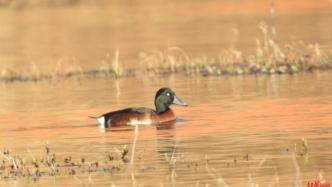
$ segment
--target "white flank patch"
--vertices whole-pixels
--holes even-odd
[[[128,124],[129,125],[135,126],[136,125],[151,125],[152,123],[153,122],[149,119],[143,120],[132,119]]]
[[[100,127],[105,128],[105,117],[103,116],[99,117],[98,116],[97,120],[100,125]]]

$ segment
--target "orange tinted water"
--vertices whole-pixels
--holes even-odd
[[[317,178],[319,172],[323,170],[326,181],[331,181],[332,163],[330,158],[332,133],[331,72],[291,75],[227,77],[215,78],[174,76],[151,80],[128,78],[117,80],[70,80],[59,83],[50,82],[1,84],[0,139],[2,148],[10,149],[12,153],[29,155],[28,150],[37,155],[42,154],[44,144],[47,140],[51,148],[60,158],[70,155],[75,159],[79,159],[83,154],[87,159],[103,159],[105,153],[126,144],[131,148],[134,132],[130,130],[105,131],[98,128],[95,121],[87,117],[130,106],[140,106],[153,107],[154,92],[160,87],[165,86],[173,87],[179,97],[191,104],[185,108],[173,106],[173,110],[182,121],[165,127],[149,126],[140,127],[136,150],[135,168],[136,184],[149,186],[160,185],[216,185],[221,183],[221,179],[231,186],[244,186],[255,183],[264,186],[278,182],[280,186],[292,186],[297,180],[304,184]],[[22,178],[15,183],[21,185],[79,185],[83,184],[106,185],[132,185],[129,169],[112,174],[94,173],[88,181],[89,174],[80,174],[76,176],[63,175],[58,177],[42,177],[37,183]],[[308,140],[309,148],[308,156],[301,156],[296,153],[295,144],[300,145],[302,137]],[[300,178],[296,177],[295,163],[292,156],[294,152],[300,169]],[[175,165],[170,164],[164,155],[173,155],[176,159]],[[2,185],[14,184],[12,180],[0,180]]]
[[[308,0],[304,1],[296,0],[289,1],[285,0],[274,1],[275,15],[273,20],[270,16],[270,1],[261,0],[215,1],[217,0],[198,1],[194,0],[174,2],[168,2],[160,0],[143,0],[138,2],[102,1],[105,3],[91,3],[75,6],[48,8],[43,7],[27,8],[22,10],[0,9],[0,54],[1,58],[0,69],[7,68],[17,71],[25,71],[33,69],[35,64],[40,72],[54,73],[55,69],[59,69],[61,63],[68,68],[74,65],[83,69],[100,68],[102,61],[112,60],[115,50],[119,48],[120,66],[125,68],[144,67],[144,63],[139,65],[138,60],[141,52],[150,52],[156,50],[163,50],[169,46],[177,46],[187,52],[190,57],[204,56],[217,57],[224,48],[234,47],[246,53],[255,53],[256,40],[263,37],[259,25],[263,22],[276,27],[277,41],[282,48],[286,43],[300,40],[310,43],[319,43],[326,50],[332,48],[331,35],[332,31],[331,20],[332,3],[327,0]],[[107,58],[108,53],[111,59]]]
[[[327,182],[332,182],[331,138],[332,134],[331,72],[292,75],[220,77],[185,77],[181,76],[159,77],[147,77],[141,74],[135,78],[109,79],[66,80],[48,82],[0,84],[0,149],[9,149],[12,154],[40,156],[44,154],[44,145],[46,141],[59,160],[69,156],[78,161],[83,155],[89,161],[104,159],[105,153],[127,144],[131,149],[134,135],[132,129],[107,131],[97,128],[95,121],[87,117],[130,106],[153,107],[154,92],[161,87],[168,86],[174,89],[178,96],[190,104],[187,108],[173,107],[181,122],[164,127],[148,126],[140,127],[136,149],[135,166],[136,184],[142,186],[190,186],[222,186],[224,182],[230,186],[247,186],[257,183],[261,186],[293,186],[298,181],[304,186],[307,181],[314,181],[322,170]],[[183,1],[176,3],[154,0],[144,0],[123,3],[106,1],[102,4],[94,3],[76,6],[50,8],[38,7],[20,10],[0,9],[0,74],[4,68],[22,71],[31,71],[34,63],[39,71],[53,74],[57,63],[76,64],[83,69],[98,68],[109,52],[111,56],[118,47],[120,53],[120,66],[129,68],[144,66],[138,63],[139,52],[163,49],[168,46],[178,46],[186,51],[191,57],[202,56],[217,56],[222,48],[235,47],[247,53],[254,52],[256,38],[263,37],[258,27],[261,21],[276,25],[277,39],[281,45],[296,40],[321,44],[324,50],[331,49],[331,3],[326,0],[289,1],[283,0],[275,1],[276,18],[272,21],[269,15],[270,2],[246,0],[234,1]],[[130,167],[126,164],[125,169],[113,174],[98,172],[91,174],[63,175],[55,177],[42,176],[37,182],[27,178],[15,180],[0,179],[0,185],[30,186],[78,186],[85,185],[108,186],[124,186],[133,184]],[[309,154],[300,156],[295,149],[295,144],[299,147],[302,137],[308,140]],[[172,164],[166,159],[172,155],[175,159]]]

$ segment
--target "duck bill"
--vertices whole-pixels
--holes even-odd
[[[188,104],[179,98],[175,95],[174,96],[173,104],[179,105],[182,106],[188,106]]]

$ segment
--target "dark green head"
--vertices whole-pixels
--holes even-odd
[[[183,106],[188,106],[187,104],[176,96],[174,91],[173,91],[169,88],[162,88],[158,90],[155,97],[155,105],[157,113],[161,113],[166,111],[168,110],[170,105],[173,104],[175,104]]]

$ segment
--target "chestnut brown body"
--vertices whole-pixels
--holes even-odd
[[[165,123],[170,122],[176,120],[176,116],[169,106],[173,104],[181,105],[183,106],[187,106],[187,104],[177,97],[171,89],[167,88],[162,88],[157,91],[155,98],[155,102],[156,110],[151,109],[142,107],[136,108],[128,108],[104,114],[98,117],[95,117],[102,127],[109,128],[107,127],[112,127],[128,125],[147,125]]]
[[[145,108],[129,108],[127,109],[126,109],[105,114],[102,116],[105,116],[105,123],[107,127],[112,127],[128,125],[147,125],[163,123],[172,121],[176,120],[174,113],[170,108],[166,111],[161,113],[157,113],[157,112],[151,109]]]

